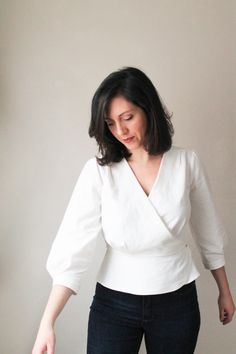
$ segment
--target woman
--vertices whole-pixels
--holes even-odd
[[[137,68],[127,67],[110,74],[101,84],[92,99],[92,114],[89,132],[90,137],[95,137],[99,147],[99,156],[91,158],[84,165],[73,192],[47,261],[47,268],[53,279],[53,287],[40,326],[32,354],[55,353],[55,344],[54,323],[70,296],[79,292],[82,277],[95,253],[97,238],[101,235],[106,243],[106,253],[98,274],[96,287],[89,315],[87,347],[87,354],[125,354],[138,353],[143,335],[148,354],[193,354],[196,345],[200,324],[200,316],[195,281],[199,274],[192,258],[188,243],[191,231],[199,248],[204,266],[212,272],[219,289],[218,305],[220,321],[224,324],[231,322],[235,309],[225,271],[224,248],[226,234],[213,202],[207,177],[196,151],[172,145],[173,127],[168,113],[163,106],[155,88],[149,78]]]

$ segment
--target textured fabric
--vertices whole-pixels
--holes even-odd
[[[147,354],[193,354],[196,344],[200,326],[200,314],[195,281],[188,284],[173,292],[155,295],[137,295],[121,292],[104,287],[101,283],[97,283],[89,314],[87,342],[87,354],[138,354],[143,335],[145,344],[147,350]]]
[[[106,254],[97,275],[97,280],[106,287],[113,289],[140,295],[164,293],[175,290],[197,278],[199,274],[191,255],[191,251],[188,245],[189,236],[192,234],[199,248],[204,266],[208,269],[215,269],[225,265],[224,252],[224,247],[227,238],[225,230],[219,216],[214,202],[205,168],[194,150],[181,147],[173,146],[170,150],[164,153],[161,162],[158,173],[149,195],[147,196],[125,158],[118,163],[114,163],[110,166],[100,166],[97,162],[95,157],[89,159],[83,167],[76,184],[50,252],[47,262],[47,268],[53,279],[53,284],[58,284],[70,287],[76,294],[80,288],[81,279],[93,258],[96,248],[96,243],[99,236],[103,237],[106,245]]]

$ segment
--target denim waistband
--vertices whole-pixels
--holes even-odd
[[[188,289],[190,290],[191,289],[196,288],[196,284],[195,280],[192,281],[182,286],[176,290],[170,292],[158,294],[142,295],[133,294],[126,292],[116,290],[109,288],[98,282],[96,284],[95,294],[102,296],[112,296],[116,295],[121,296],[126,296],[136,298],[144,298],[148,296],[151,297],[159,296],[157,297],[163,296],[168,294],[172,295],[184,292]]]

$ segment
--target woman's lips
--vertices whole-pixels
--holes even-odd
[[[124,144],[125,143],[128,143],[132,141],[134,137],[129,137],[131,138],[123,139]]]

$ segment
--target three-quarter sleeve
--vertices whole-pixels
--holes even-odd
[[[95,158],[91,158],[84,165],[76,183],[61,223],[51,248],[47,261],[46,267],[53,280],[53,285],[57,284],[65,286],[71,289],[76,293],[78,292],[80,285],[81,278],[87,269],[93,257],[95,251],[97,238],[102,231],[101,222],[101,195],[102,181],[98,165]]]
[[[217,209],[213,198],[208,176],[205,167],[194,150],[192,152],[191,158],[190,189],[190,199],[191,207],[190,226],[192,234],[200,251],[203,264],[206,269],[213,270],[225,265],[224,248],[227,243],[227,237],[225,229]]]

